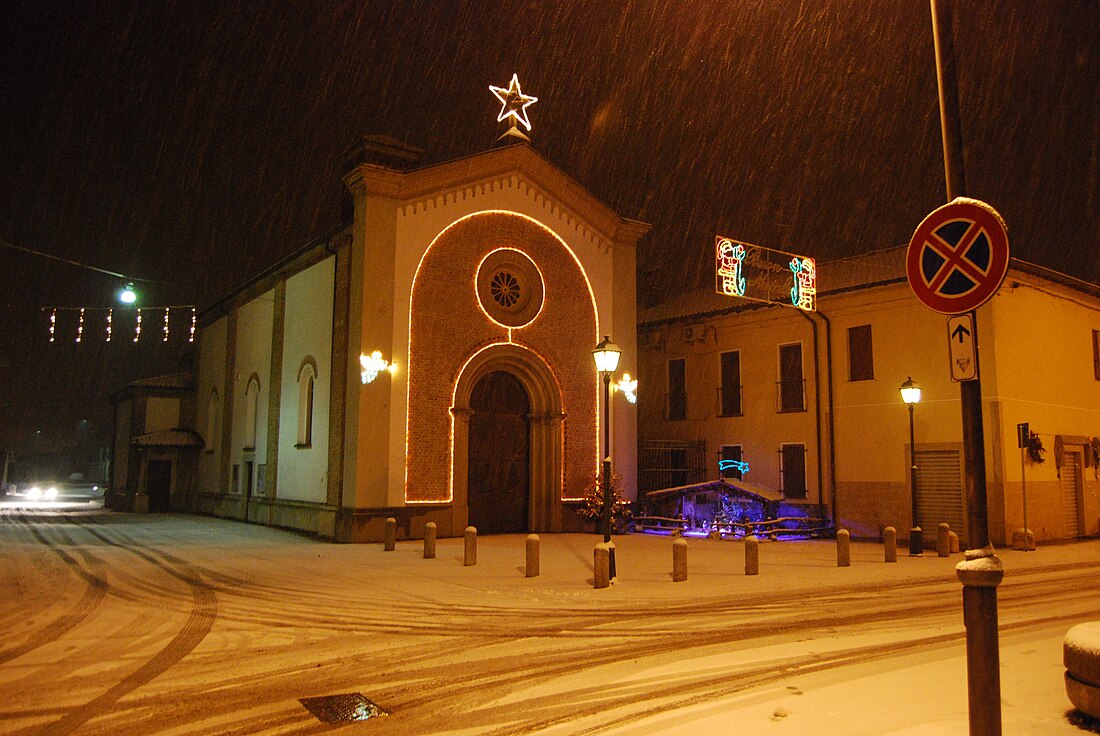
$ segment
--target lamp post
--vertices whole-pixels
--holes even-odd
[[[602,480],[603,492],[603,514],[604,542],[610,544],[613,514],[614,496],[611,481],[610,433],[610,393],[611,377],[617,366],[622,351],[605,335],[602,341],[592,350],[597,371],[602,375],[604,388],[603,399],[604,406],[603,427],[604,431],[603,440]],[[609,552],[609,578],[613,580],[616,576],[615,550],[612,546]]]
[[[917,475],[915,456],[914,407],[920,401],[922,390],[909,376],[906,381],[900,386],[900,390],[903,402],[908,406],[909,414],[910,454],[910,484],[912,512],[912,526],[909,537],[910,556],[923,556],[922,530],[918,524]]]

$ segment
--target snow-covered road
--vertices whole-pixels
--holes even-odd
[[[333,545],[279,530],[201,517],[0,510],[0,693],[0,731],[8,733],[99,733],[626,734],[966,734],[966,676],[960,588],[952,568],[961,557],[883,560],[879,544],[853,544],[852,568],[837,568],[834,547],[829,541],[764,543],[759,576],[745,577],[741,543],[689,540],[689,581],[671,582],[671,539],[645,536],[616,537],[620,581],[608,590],[591,588],[592,535],[544,535],[540,577],[525,579],[523,536],[483,537],[475,568],[462,565],[462,539],[439,540],[437,559],[424,560],[419,541],[400,542],[392,553],[376,545]],[[1006,734],[1082,734],[1070,721],[1062,683],[1061,638],[1072,624],[1100,618],[1100,541],[1001,553],[1008,575],[999,589],[1003,710]],[[391,715],[348,725],[324,725],[299,699],[360,692]]]

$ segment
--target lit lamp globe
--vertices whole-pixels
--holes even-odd
[[[901,396],[904,403],[911,406],[919,402],[922,394],[922,390],[919,385],[915,384],[910,376],[900,387]]]
[[[621,352],[617,345],[611,341],[608,336],[604,336],[603,340],[599,343],[593,351],[593,355],[598,373],[609,374],[614,372],[617,366]]]
[[[133,304],[137,298],[132,282],[128,282],[119,293],[119,301],[125,304]]]

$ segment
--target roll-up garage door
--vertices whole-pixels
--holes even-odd
[[[918,525],[926,532],[935,532],[939,524],[945,522],[961,537],[965,537],[963,509],[963,480],[959,450],[918,450],[916,454],[917,471],[916,475],[918,515]]]
[[[1081,536],[1079,518],[1079,498],[1081,486],[1081,454],[1076,452],[1066,452],[1060,474],[1065,539],[1074,538]]]

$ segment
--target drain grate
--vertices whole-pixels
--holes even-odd
[[[320,721],[326,723],[335,723],[361,721],[389,715],[387,712],[359,693],[341,694],[300,699],[299,702]]]

